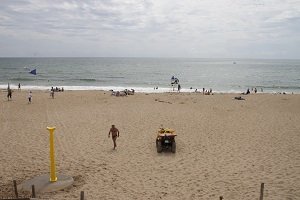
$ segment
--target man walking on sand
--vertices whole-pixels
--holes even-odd
[[[112,134],[112,138],[114,145],[114,149],[117,147],[116,142],[117,137],[119,137],[119,130],[114,126],[116,125],[112,125],[112,126],[109,132],[108,137],[110,137],[110,132]]]

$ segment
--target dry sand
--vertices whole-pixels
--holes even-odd
[[[200,94],[137,94],[133,96],[123,97],[110,96],[110,92],[96,91],[69,91],[55,94],[55,99],[51,99],[48,92],[34,91],[32,104],[27,103],[27,91],[14,91],[12,101],[6,101],[6,92],[0,92],[1,97],[0,106],[1,110],[0,119],[0,196],[12,194],[12,180],[22,181],[49,172],[49,135],[46,126],[56,126],[55,139],[57,172],[75,177],[75,183],[73,187],[64,191],[39,195],[40,199],[79,199],[80,191],[85,191],[86,199],[168,199],[172,200],[191,199],[218,199],[222,195],[224,200],[259,199],[260,183],[265,182],[265,200],[300,200],[300,95],[281,95],[261,94],[244,96],[246,101],[233,100],[234,94],[218,94],[211,96],[204,96]],[[165,127],[174,128],[177,133],[177,153],[165,152],[157,154],[155,144],[155,136],[161,124]],[[120,131],[117,150],[113,150],[112,139],[107,137],[111,124],[115,124]]]

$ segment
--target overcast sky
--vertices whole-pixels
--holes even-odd
[[[31,57],[66,56],[132,57],[184,57],[219,58],[300,58],[300,0],[97,0],[68,1],[56,0],[0,0],[0,56],[27,56]]]

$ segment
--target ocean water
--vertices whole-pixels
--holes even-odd
[[[133,88],[138,92],[167,92],[172,91],[171,82],[171,77],[174,76],[178,78],[183,92],[193,92],[196,88],[201,92],[203,87],[207,89],[212,88],[213,92],[236,93],[244,92],[249,88],[257,88],[260,93],[262,88],[264,92],[271,93],[279,92],[296,93],[300,93],[300,60],[274,60],[252,59],[207,59],[185,58],[0,58],[0,88],[7,88],[8,82],[12,88],[17,88],[18,83],[21,83],[23,89],[48,89],[52,86],[63,87],[67,90],[120,90]],[[37,69],[37,74],[36,76],[29,73],[29,69]],[[158,86],[158,90],[153,89]]]

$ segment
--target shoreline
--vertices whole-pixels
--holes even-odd
[[[255,96],[268,95],[300,95],[300,91],[299,93],[282,93],[278,92],[274,93],[267,92],[259,93],[255,93],[245,94],[237,92],[236,93],[232,92],[214,92],[211,94],[204,94],[201,92],[179,92],[175,91],[159,92],[141,92],[135,91],[135,94],[143,94],[147,95],[154,94],[176,94],[181,95],[179,94],[186,95],[198,95],[205,96],[224,95],[235,95],[246,96],[250,96],[257,95]],[[55,91],[55,93],[78,92],[100,92],[104,93],[109,92],[113,92],[109,90],[102,90],[98,89],[100,90],[64,90],[63,92],[61,91]],[[37,92],[46,93],[50,92],[50,89],[47,90],[43,89],[22,89],[20,90],[16,89],[12,89],[14,93],[15,92],[26,92],[33,91]],[[7,89],[0,89],[1,92],[3,93],[7,93]],[[125,95],[128,96],[133,96],[131,95]]]
[[[129,89],[134,89],[136,94],[137,93],[147,93],[145,94],[159,93],[163,94],[164,93],[178,93],[177,89],[173,90],[169,88],[158,88],[160,89],[137,87],[127,87],[109,86],[105,87],[99,86],[59,86],[59,88],[64,88],[64,91],[98,91],[109,92],[113,90],[114,91],[123,91],[126,89],[131,90]],[[294,95],[295,94],[300,94],[300,91],[291,91],[287,90],[277,91],[272,91],[264,90],[263,92],[259,91],[255,93],[251,90],[251,94],[284,94],[282,93]],[[21,86],[21,90],[44,91],[50,91],[51,87],[45,86]],[[237,91],[233,90],[225,91],[221,91],[217,90],[212,92],[214,94],[238,94],[243,95],[242,93],[246,91],[246,88],[245,91]],[[202,94],[202,89],[200,90],[198,89],[196,93],[195,90],[196,89],[182,88],[180,92],[181,93],[191,94],[193,93],[198,94]],[[7,85],[0,85],[0,90],[2,91],[6,91],[7,89]],[[10,85],[12,90],[17,91],[19,86],[15,85]]]

